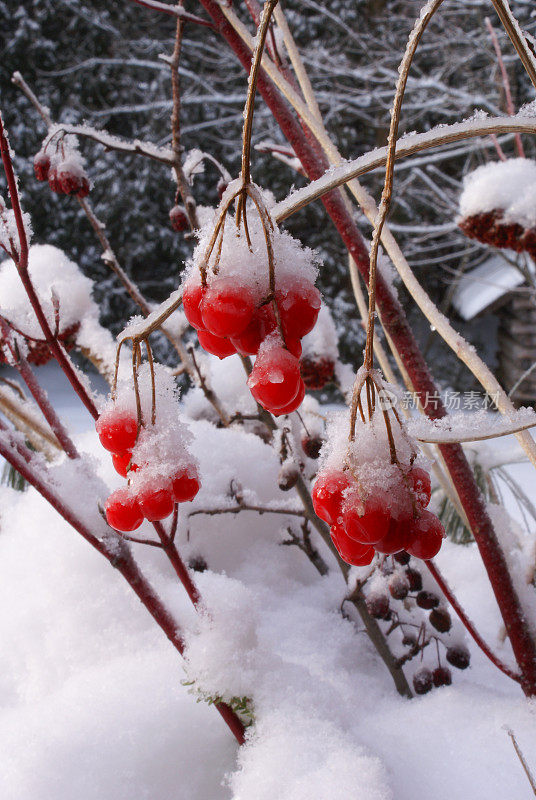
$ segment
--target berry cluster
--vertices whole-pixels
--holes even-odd
[[[321,302],[320,294],[312,283],[291,279],[279,284],[273,301],[258,304],[251,288],[237,277],[216,277],[206,287],[196,280],[189,279],[183,289],[183,308],[189,322],[197,331],[200,344],[208,352],[222,359],[236,353],[258,356],[247,384],[254,398],[265,408],[277,415],[289,413],[301,405],[305,392],[305,386],[300,374],[301,338],[311,331],[316,322]],[[277,309],[283,342],[281,338],[274,303]]]
[[[458,223],[460,228],[469,238],[473,238],[485,244],[498,248],[506,248],[518,252],[526,251],[530,254],[536,253],[536,228],[524,228],[520,223],[505,220],[503,211],[499,209],[488,212],[482,212],[461,219]]]
[[[391,558],[386,558],[379,564],[374,576],[364,581],[365,591],[370,582],[371,586],[366,596],[366,604],[369,615],[381,622],[389,622],[389,632],[399,631],[402,650],[399,660],[401,665],[417,657],[422,659],[425,651],[437,656],[437,666],[432,669],[428,666],[419,666],[413,677],[413,684],[416,694],[425,694],[433,688],[452,684],[452,675],[449,667],[442,665],[439,657],[440,647],[444,648],[446,661],[451,666],[464,671],[470,664],[470,655],[468,649],[459,639],[459,632],[439,594],[431,588],[423,588],[423,578],[418,566],[413,566],[409,552],[402,551]],[[433,642],[437,644],[435,648],[426,649]]]
[[[75,195],[80,198],[86,197],[90,190],[90,183],[83,167],[79,154],[75,151],[67,151],[63,147],[61,153],[57,152],[51,157],[45,148],[41,150],[34,156],[34,167],[35,177],[40,181],[48,181],[51,190],[57,194]]]
[[[422,559],[432,559],[440,550],[444,533],[443,526],[437,517],[426,509],[431,497],[431,485],[429,473],[419,467],[412,467],[405,473],[400,472],[397,502],[393,503],[389,492],[379,486],[365,493],[359,483],[348,470],[328,470],[318,476],[312,492],[313,505],[317,515],[330,525],[332,539],[342,559],[350,565],[363,566],[371,563],[375,553],[394,554],[403,551]]]
[[[153,522],[160,521],[172,514],[177,504],[194,500],[200,488],[200,481],[195,460],[188,452],[187,446],[191,439],[191,434],[177,416],[177,395],[173,379],[161,365],[154,363],[154,377],[145,363],[141,368],[137,378],[143,424],[139,424],[132,388],[128,382],[121,385],[96,421],[96,429],[102,446],[112,454],[113,464],[117,472],[128,480],[128,485],[112,493],[105,503],[105,514],[110,527],[122,532],[133,531],[141,525],[144,518]],[[153,379],[155,396],[158,403],[158,415],[152,401],[153,391]]]
[[[302,378],[307,389],[314,390],[321,390],[329,383],[333,381],[335,372],[335,363],[330,357],[315,355],[304,356],[301,361],[301,372]]]
[[[45,340],[25,336],[24,340],[27,348],[26,357],[29,363],[39,366],[46,364],[54,357],[48,344]],[[72,350],[76,342],[76,336],[80,327],[80,323],[75,323],[60,331],[57,337],[67,351]],[[0,334],[0,364],[8,363],[8,357],[2,346],[2,337]]]
[[[142,473],[136,487],[130,486],[117,490],[110,495],[105,505],[105,514],[109,525],[116,530],[126,532],[136,530],[142,523],[144,518],[150,521],[163,520],[173,512],[176,503],[192,501],[201,487],[195,465],[181,466],[173,474],[161,474],[148,469],[148,465],[134,463],[133,452],[138,436],[138,427],[137,418],[134,413],[116,408],[111,408],[100,415],[96,423],[96,429],[102,446],[111,453],[114,466],[117,472],[124,477],[129,478],[131,473]]]

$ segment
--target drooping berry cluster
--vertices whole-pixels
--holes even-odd
[[[188,321],[197,331],[200,345],[208,352],[222,359],[234,354],[258,356],[247,384],[256,401],[276,415],[290,413],[300,405],[306,391],[300,372],[301,340],[315,325],[321,305],[321,295],[314,285],[316,273],[313,254],[285,233],[273,230],[274,278],[275,291],[271,292],[266,255],[265,237],[260,222],[253,217],[248,226],[251,247],[247,244],[245,234],[236,230],[221,237],[217,267],[205,271],[202,279],[198,268],[203,265],[207,234],[202,233],[189,276],[183,286],[183,308]]]
[[[437,517],[427,509],[431,496],[431,483],[429,473],[416,463],[417,446],[398,422],[396,460],[393,460],[394,434],[390,429],[391,445],[382,414],[375,414],[368,423],[361,426],[356,438],[352,442],[340,441],[340,422],[331,425],[331,451],[327,455],[312,491],[313,505],[318,516],[330,525],[332,539],[342,559],[351,565],[360,566],[372,563],[374,553],[393,554],[404,550],[421,559],[432,559],[440,549],[444,533],[443,526]]]
[[[172,412],[174,392],[169,383],[169,378],[157,365],[159,413],[154,422],[148,421],[139,426],[137,413],[132,402],[131,392],[123,390],[101,413],[96,423],[96,429],[101,443],[105,449],[112,453],[113,464],[117,472],[128,480],[128,485],[112,493],[105,504],[105,514],[109,525],[118,531],[125,532],[136,530],[142,523],[144,518],[153,522],[162,520],[172,514],[176,504],[192,501],[200,490],[200,481],[196,462],[187,450],[188,433]],[[144,414],[144,419],[150,420],[150,415]]]
[[[479,213],[459,220],[458,224],[461,230],[469,237],[496,248],[508,249],[518,252],[536,253],[536,228],[526,229],[518,223],[504,220],[504,210],[498,209],[490,212]]]
[[[440,662],[443,651],[447,663],[459,670],[465,670],[470,665],[470,653],[464,643],[461,625],[452,619],[441,592],[437,591],[429,578],[425,587],[421,570],[413,563],[409,553],[403,551],[391,557],[386,557],[379,563],[376,571],[363,581],[363,590],[366,596],[366,605],[370,615],[381,623],[388,623],[391,636],[391,644],[402,665],[416,658],[421,658],[421,664],[413,676],[413,686],[416,694],[427,694],[433,687],[448,686],[452,681],[451,669]],[[422,664],[424,655],[427,654],[428,664]],[[437,659],[436,667],[432,661]]]
[[[48,181],[50,189],[54,192],[59,194],[74,195],[80,198],[86,197],[90,190],[90,183],[84,168],[82,160],[78,151],[68,147],[61,142],[54,153],[50,154],[47,147],[39,151],[34,158],[34,170],[36,179],[40,181]]]

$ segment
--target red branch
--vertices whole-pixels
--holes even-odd
[[[77,375],[73,366],[60,343],[51,330],[29,275],[28,266],[28,241],[21,208],[17,183],[13,168],[9,145],[0,113],[0,150],[19,239],[18,253],[13,252],[12,256],[16,264],[23,285],[47,343],[74,390],[95,420],[99,416],[94,404]]]
[[[531,636],[503,554],[474,476],[461,446],[452,444],[439,447],[470,524],[478,546],[503,618],[521,674],[521,685],[527,695],[536,695],[536,645]],[[412,384],[427,415],[434,419],[446,416],[446,410],[442,404],[429,399],[439,397],[437,388],[418,346],[401,305],[386,282],[378,275],[376,297],[383,324],[404,364]],[[294,150],[311,180],[318,178],[327,168],[326,160],[320,157],[318,150],[309,143],[299,123],[286,102],[267,75],[261,70],[258,83],[258,89]],[[326,210],[358,267],[364,279],[368,284],[369,257],[368,250],[352,217],[346,208],[339,192],[332,192],[321,198]],[[226,19],[214,0],[199,0],[214,21],[218,30],[248,72],[251,64],[251,53]]]
[[[432,560],[424,562],[440,588],[457,614],[466,629],[482,651],[496,667],[509,677],[518,682],[521,682],[521,676],[513,671],[496,656],[482,638],[465,612],[441,573]]]

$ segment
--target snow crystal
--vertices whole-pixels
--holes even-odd
[[[464,186],[460,201],[460,214],[464,218],[477,214],[499,210],[504,212],[503,221],[517,223],[526,228],[536,227],[536,162],[522,158],[517,158],[483,165],[464,177]]]

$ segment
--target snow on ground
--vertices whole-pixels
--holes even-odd
[[[527,800],[533,795],[504,727],[512,727],[532,768],[536,770],[536,707],[471,645],[472,666],[463,673],[453,670],[453,685],[409,701],[397,697],[390,677],[362,630],[338,614],[345,587],[335,568],[321,579],[298,549],[282,546],[281,518],[250,513],[185,518],[186,507],[181,510],[179,545],[184,557],[204,556],[212,570],[194,574],[210,614],[197,619],[158,550],[137,547],[136,553],[188,636],[188,664],[184,664],[118,575],[74,533],[32,489],[22,495],[4,487],[0,491],[0,635],[2,643],[0,678],[0,797],[4,800],[344,800],[449,800],[453,798]],[[226,493],[233,476],[261,502],[291,503],[293,497],[276,489],[277,465],[271,450],[257,437],[240,429],[221,430],[200,418],[191,424],[203,485],[194,508],[233,505]],[[504,660],[511,661],[509,649],[502,641],[498,611],[475,548],[446,543],[437,561],[483,635]],[[202,691],[253,697],[257,722],[240,752],[216,711],[189,694],[183,680],[194,680]],[[89,420],[77,407],[71,415],[80,449],[98,460],[99,473],[111,489],[123,484],[97,440]]]

